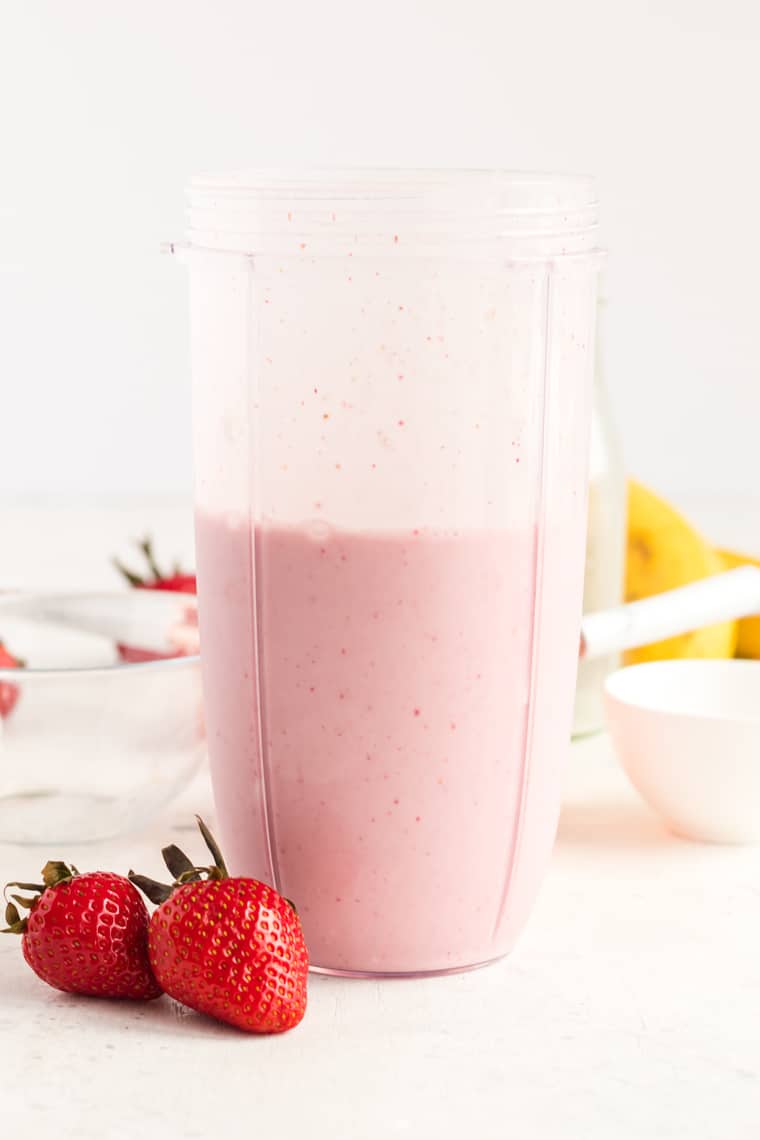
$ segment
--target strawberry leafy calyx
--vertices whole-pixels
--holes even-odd
[[[127,874],[130,881],[142,891],[150,901],[159,906],[170,898],[176,890],[190,882],[209,881],[221,881],[230,878],[221,850],[214,837],[201,817],[196,815],[196,820],[205,843],[214,861],[210,866],[196,866],[180,848],[172,844],[162,849],[163,860],[174,880],[171,884],[162,883],[131,871]],[[290,906],[294,913],[298,914],[296,906],[289,898],[285,898],[286,903]]]
[[[207,881],[220,881],[230,877],[221,851],[211,832],[200,816],[195,816],[205,843],[214,861],[210,866],[196,866],[180,848],[173,844],[162,849],[163,860],[174,880],[171,884],[162,883],[129,870],[128,877],[154,904],[159,905],[167,900],[180,887],[190,882]]]
[[[164,583],[170,583],[177,579],[190,578],[177,563],[172,568],[169,574],[163,572],[156,560],[151,539],[147,537],[135,543],[146,564],[148,573],[144,575],[138,573],[128,567],[117,558],[112,558],[112,563],[129,585],[136,588],[154,588],[159,587]]]
[[[28,916],[22,916],[18,908],[30,911],[35,907],[39,899],[45,891],[69,883],[80,873],[74,865],[70,866],[60,861],[48,861],[41,871],[42,883],[8,882],[3,890],[6,899],[5,914],[6,927],[0,929],[0,933],[10,933],[22,935],[27,931]],[[31,893],[31,897],[14,893],[7,897],[10,888]]]

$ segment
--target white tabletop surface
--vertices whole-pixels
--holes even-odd
[[[324,1137],[333,1140],[446,1140],[463,1134],[489,1140],[753,1140],[760,1138],[760,849],[706,847],[671,838],[628,785],[602,736],[574,746],[569,757],[563,810],[554,859],[532,918],[512,957],[493,967],[440,980],[378,982],[311,977],[307,1017],[295,1031],[280,1037],[248,1037],[180,1009],[165,999],[137,1006],[64,995],[45,987],[24,964],[17,938],[0,938],[0,1117],[5,1135],[113,1140],[190,1137]],[[190,513],[175,505],[136,506],[113,509],[0,509],[0,586],[103,586],[114,583],[106,557],[149,524],[167,555],[191,555]],[[47,857],[66,857],[85,869],[160,871],[159,847],[169,841],[188,841],[193,811],[212,812],[205,770],[166,815],[142,834],[105,844],[62,851],[0,844],[0,877],[32,880]],[[54,563],[43,552],[60,551]]]

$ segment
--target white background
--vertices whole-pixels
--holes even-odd
[[[0,498],[22,500],[185,495],[191,484],[187,336],[183,272],[159,252],[159,243],[183,234],[183,184],[194,171],[278,163],[455,165],[578,170],[597,174],[603,206],[604,240],[610,251],[607,372],[630,469],[667,492],[750,496],[758,491],[760,232],[758,117],[760,106],[760,8],[754,0],[620,4],[610,0],[383,0],[290,0],[134,0],[123,6],[94,0],[5,3],[0,42]]]

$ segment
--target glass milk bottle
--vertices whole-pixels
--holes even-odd
[[[594,188],[587,178],[483,172],[332,172],[203,177],[191,183],[187,259],[190,281],[200,619],[208,738],[219,823],[231,870],[273,883],[298,906],[314,968],[356,976],[439,973],[471,967],[506,954],[527,918],[552,848],[573,705],[583,578],[588,437],[598,261]]]
[[[606,301],[600,300],[597,321],[594,388],[592,409],[587,540],[583,610],[589,613],[619,605],[623,599],[626,540],[626,478],[620,442],[614,423],[605,382],[603,324]],[[573,731],[577,736],[600,731],[604,724],[603,690],[606,677],[619,665],[619,656],[611,656],[579,662]]]

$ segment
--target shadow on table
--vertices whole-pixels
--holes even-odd
[[[114,1006],[122,1007],[123,1026],[145,1035],[172,1038],[178,1035],[197,1038],[218,1038],[230,1041],[250,1039],[253,1035],[240,1032],[234,1028],[182,1006],[165,995],[152,1001],[135,1003],[123,1003],[89,998],[77,995],[60,995],[75,1007],[73,1012],[77,1015],[86,1010],[89,1024],[99,1016],[105,1025],[114,1019]],[[91,1006],[96,1008],[91,1014]]]
[[[33,975],[24,963],[8,968],[8,958],[3,956],[0,978],[0,1035],[19,1019],[36,1023],[39,1039],[43,1041],[51,1034],[54,1041],[62,1031],[86,1027],[88,1033],[99,1032],[106,1040],[127,1032],[144,1037],[163,1037],[167,1040],[191,1037],[208,1039],[219,1038],[229,1042],[264,1039],[252,1034],[247,1034],[181,1006],[166,996],[147,1002],[122,1001],[62,993],[47,986]]]
[[[655,815],[642,806],[609,801],[585,804],[581,803],[568,804],[563,807],[560,818],[556,843],[561,846],[589,846],[622,849],[660,848],[678,846],[682,842],[670,833]]]

